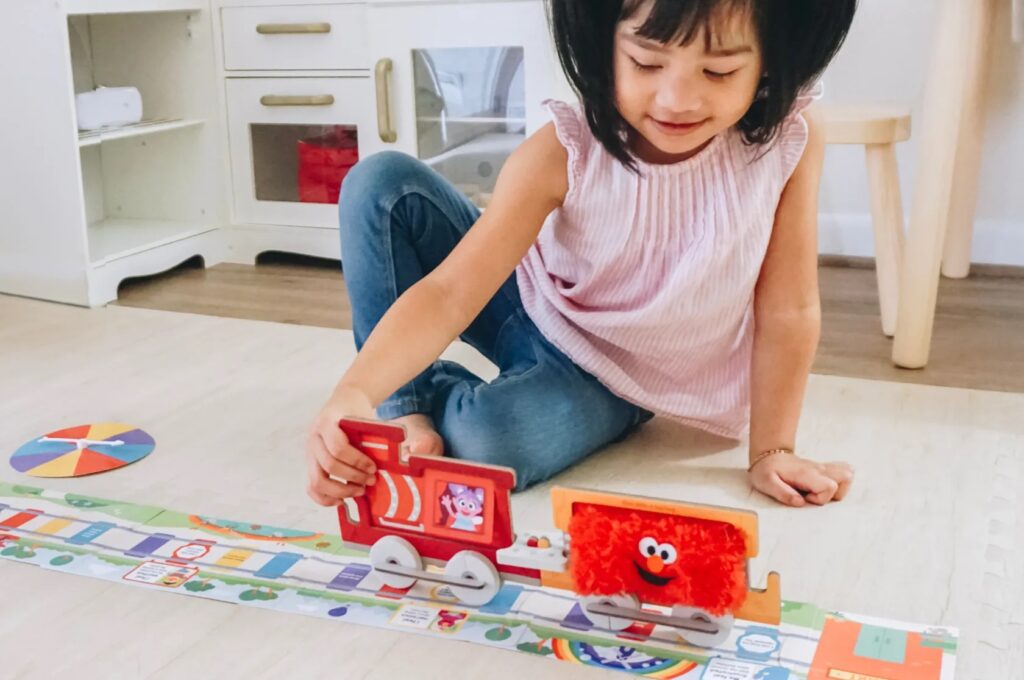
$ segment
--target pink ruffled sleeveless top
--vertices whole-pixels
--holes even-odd
[[[640,175],[630,172],[595,139],[578,107],[548,100],[558,138],[568,153],[568,192],[563,205],[549,216],[537,239],[516,270],[524,308],[545,337],[617,395],[656,413],[721,436],[739,438],[748,426],[754,290],[770,238],[781,193],[803,154],[809,133],[800,112],[821,94],[819,86],[801,96],[769,149],[747,146],[736,129],[720,134],[695,156],[671,165],[657,165],[638,161]]]

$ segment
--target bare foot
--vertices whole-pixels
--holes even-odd
[[[409,454],[427,456],[444,456],[444,445],[441,436],[435,429],[432,419],[425,414],[416,413],[396,418],[390,421],[404,426],[407,434],[403,447]]]

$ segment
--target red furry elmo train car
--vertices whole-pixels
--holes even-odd
[[[401,427],[373,421],[343,420],[340,424],[351,444],[374,459],[379,477],[363,497],[350,499],[338,509],[341,533],[346,542],[369,547],[371,563],[384,583],[395,588],[409,588],[418,580],[443,583],[467,605],[483,606],[499,591],[503,578],[565,589],[581,595],[583,610],[595,626],[616,631],[639,621],[675,627],[689,643],[712,646],[728,636],[734,617],[777,624],[780,616],[779,577],[769,573],[767,590],[749,589],[748,560],[757,554],[757,516],[748,511],[565,488],[551,490],[556,530],[515,535],[511,522],[510,493],[516,483],[513,470],[446,458],[403,457],[401,445],[406,435]],[[443,572],[425,569],[424,560],[444,567]]]

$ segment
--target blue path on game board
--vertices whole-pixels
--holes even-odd
[[[510,611],[524,589],[521,585],[504,584],[497,595],[489,602],[480,608],[480,612],[489,614],[500,615],[504,615]]]
[[[93,541],[107,531],[114,528],[114,524],[107,522],[95,522],[78,533],[67,539],[67,543],[78,545],[85,545]]]
[[[261,578],[275,579],[280,577],[286,572],[295,564],[304,558],[298,553],[283,552],[277,554],[268,562],[261,567],[255,574],[256,577]]]

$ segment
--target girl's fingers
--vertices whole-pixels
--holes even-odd
[[[331,477],[359,485],[371,485],[375,483],[375,476],[365,472],[339,460],[331,455],[322,444],[318,445],[314,441],[313,452],[320,468]]]
[[[340,504],[342,501],[334,499],[323,494],[313,488],[313,486],[309,486],[307,489],[307,495],[315,502],[319,505],[327,507],[334,507]]]
[[[782,470],[768,469],[755,470],[752,480],[756,488],[763,493],[786,505],[798,508],[808,502],[817,505],[822,505],[841,500],[847,493],[853,480],[853,470],[847,463],[835,463],[819,464],[801,459],[792,461],[794,466],[780,466]]]
[[[345,499],[365,493],[365,487],[357,482],[345,483],[331,478],[330,474],[323,466],[322,460],[326,461],[333,467],[342,465],[327,454],[318,437],[312,437],[307,448],[308,495],[318,504],[328,506],[336,506]],[[347,471],[354,477],[359,472],[351,468]]]
[[[322,442],[323,448],[328,452],[330,456],[345,464],[361,471],[365,474],[372,475],[376,473],[376,467],[370,458],[350,445],[343,431],[335,424],[319,427],[317,434]]]
[[[363,487],[352,485],[345,485],[325,478],[322,483],[312,485],[307,488],[307,493],[311,499],[320,505],[328,507],[335,507],[340,505],[345,499],[360,496],[362,492]]]
[[[833,479],[817,466],[806,466],[797,470],[789,481],[793,486],[806,492],[806,500],[817,505],[824,505],[830,502],[838,491],[839,484]]]
[[[330,478],[322,469],[311,473],[307,492],[314,501],[324,506],[337,506],[347,498],[361,496],[365,491],[365,487],[357,484],[346,484]]]
[[[781,503],[794,507],[802,507],[805,503],[803,496],[796,491],[793,487],[788,484],[776,473],[773,471],[767,481],[767,489],[760,489],[765,493]]]
[[[828,476],[837,482],[838,488],[832,500],[835,501],[840,501],[846,496],[854,479],[854,472],[852,467],[845,463],[826,463],[824,466]]]

